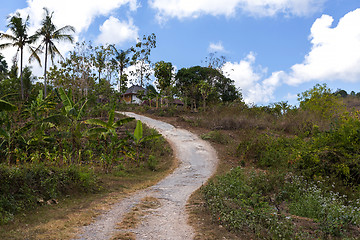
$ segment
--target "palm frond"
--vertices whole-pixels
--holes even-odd
[[[102,126],[100,127],[108,128],[108,123],[105,122],[99,119],[87,119],[89,120],[85,120],[84,123],[92,125]]]
[[[125,124],[134,120],[136,119],[132,117],[128,117],[130,118],[124,118],[119,120],[115,122],[114,127],[119,127]]]
[[[10,103],[0,99],[0,112],[3,111],[13,111],[17,110],[17,107],[14,105]]]
[[[17,39],[15,36],[9,34],[3,33],[1,33],[0,38],[0,39],[5,40],[9,40],[14,42],[18,40]]]
[[[34,60],[35,60],[40,64],[38,65],[42,66],[40,57],[39,56],[37,50],[30,46],[29,48],[30,52],[29,63],[30,63]]]

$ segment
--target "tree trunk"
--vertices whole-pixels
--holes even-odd
[[[23,48],[20,49],[21,54],[20,65],[20,74],[21,90],[21,95],[23,101],[24,99],[24,91],[23,76]]]
[[[122,73],[120,69],[119,73],[119,77],[118,90],[120,94],[121,92],[121,81]]]
[[[46,75],[47,67],[47,57],[48,53],[47,55],[48,49],[48,43],[46,43],[45,46],[45,59],[44,74],[44,98],[46,98],[47,94],[47,78],[46,80],[47,73]]]

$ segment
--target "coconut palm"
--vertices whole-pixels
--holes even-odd
[[[44,77],[45,98],[47,95],[47,82],[46,78],[47,64],[47,58],[49,54],[53,64],[54,62],[54,57],[58,55],[63,59],[63,57],[55,45],[54,41],[60,42],[61,41],[68,41],[73,43],[74,39],[72,35],[66,33],[71,32],[75,32],[74,26],[67,25],[61,28],[57,29],[52,20],[53,12],[50,13],[48,9],[44,8],[45,12],[45,16],[42,21],[41,28],[36,31],[34,35],[35,39],[39,39],[42,38],[40,44],[35,51],[36,53],[43,52],[44,48],[45,50]]]
[[[27,32],[29,24],[29,17],[28,15],[24,22],[19,13],[17,12],[16,14],[10,17],[9,23],[7,26],[12,34],[0,33],[0,40],[8,40],[11,42],[0,44],[0,49],[4,49],[8,47],[17,47],[17,55],[20,50],[20,72],[21,92],[21,96],[23,100],[24,98],[23,71],[23,52],[26,45],[30,51],[33,58],[40,62],[40,60],[34,49],[29,45],[35,41],[34,36],[28,36]]]

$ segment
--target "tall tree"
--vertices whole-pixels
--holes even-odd
[[[112,49],[114,50],[114,54],[115,56],[113,60],[117,67],[119,72],[118,85],[118,91],[121,92],[121,91],[124,87],[121,85],[123,84],[125,79],[127,80],[127,76],[123,77],[124,71],[127,67],[131,65],[130,58],[128,55],[135,50],[132,48],[128,49],[125,51],[116,49],[115,45],[111,45]]]
[[[134,64],[135,64],[136,68],[135,72],[133,73],[137,78],[142,88],[144,85],[144,81],[146,80],[150,80],[151,70],[151,62],[149,56],[150,58],[151,49],[156,47],[156,36],[153,32],[152,34],[146,37],[144,34],[142,41],[139,40],[135,48],[135,52],[132,59]]]
[[[24,21],[21,17],[19,12],[9,18],[9,22],[7,26],[10,30],[12,34],[0,33],[0,40],[7,40],[11,41],[0,45],[0,50],[9,47],[17,47],[17,55],[20,50],[20,74],[21,96],[23,100],[24,98],[23,72],[23,52],[25,47],[27,46],[32,54],[33,58],[40,62],[40,59],[34,50],[30,46],[35,40],[35,36],[28,36],[27,32],[29,25],[29,15]]]
[[[164,96],[165,98],[168,97],[172,97],[170,93],[171,91],[172,82],[173,78],[173,73],[174,67],[173,67],[171,62],[168,62],[160,61],[155,63],[154,72],[154,74],[156,78],[156,83],[155,81],[156,86],[160,91],[160,95]],[[161,105],[162,103],[162,97],[161,99]]]
[[[1,81],[7,76],[8,72],[8,66],[6,60],[5,60],[3,55],[1,53],[0,55],[0,81]]]
[[[195,107],[202,96],[203,101],[221,101],[223,102],[232,101],[236,99],[241,98],[241,94],[237,91],[233,80],[227,78],[217,70],[213,68],[195,66],[188,68],[183,68],[179,70],[175,78],[176,83],[176,87],[180,94],[186,99],[190,99],[193,107]],[[206,104],[207,103],[203,103],[205,108]]]
[[[156,83],[156,87],[162,91],[166,91],[167,88],[170,87],[172,78],[173,78],[173,73],[174,67],[173,67],[171,62],[168,62],[160,61],[155,63],[154,74],[157,80]]]
[[[36,53],[42,52],[45,47],[45,53],[44,74],[44,78],[45,98],[47,95],[47,81],[46,77],[47,65],[47,58],[49,54],[52,62],[54,64],[54,57],[58,55],[63,59],[63,57],[55,45],[54,41],[60,42],[61,41],[68,41],[73,43],[73,36],[67,33],[71,32],[74,33],[75,31],[74,27],[67,25],[61,28],[57,29],[52,20],[53,12],[50,13],[48,9],[44,7],[45,15],[41,24],[41,28],[37,30],[34,35],[35,39],[42,38],[40,45],[36,48]],[[35,55],[31,55],[32,58]]]

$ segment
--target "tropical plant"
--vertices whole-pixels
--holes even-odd
[[[130,57],[127,56],[135,49],[131,48],[130,48],[124,51],[125,50],[119,50],[114,46],[116,45],[110,45],[111,47],[114,51],[115,56],[112,61],[117,65],[117,69],[119,70],[118,89],[119,92],[122,92],[122,87],[124,78],[123,73],[124,75],[124,70],[131,64]]]
[[[16,14],[11,17],[7,26],[13,34],[0,33],[0,40],[8,40],[12,42],[0,44],[0,50],[9,47],[17,47],[18,51],[20,51],[20,72],[21,92],[21,96],[23,100],[24,98],[23,72],[23,52],[25,47],[27,46],[32,54],[32,58],[37,60],[40,63],[39,57],[34,49],[30,45],[36,40],[36,36],[28,36],[27,32],[29,25],[29,17],[28,15],[24,22],[18,11]]]
[[[99,134],[105,138],[109,135],[113,136],[117,136],[116,129],[133,120],[135,119],[131,117],[127,118],[124,118],[117,121],[115,121],[115,105],[109,113],[108,121],[106,122],[100,119],[88,119],[83,122],[87,124],[99,126],[99,127],[89,129],[88,132],[89,135],[96,135],[98,136]]]
[[[3,55],[1,53],[0,55],[0,82],[7,76],[8,72],[8,66],[6,61]]]
[[[136,157],[138,162],[140,159],[140,149],[139,147],[141,143],[155,139],[161,136],[160,134],[152,134],[144,137],[143,135],[143,131],[142,122],[139,120],[138,119],[136,127],[134,131],[134,134],[130,134],[132,137],[134,141],[136,148]]]
[[[66,33],[71,32],[76,32],[73,26],[67,25],[58,29],[56,27],[53,22],[52,18],[53,16],[53,11],[51,14],[47,8],[44,8],[45,16],[42,21],[40,29],[36,31],[33,37],[36,39],[42,38],[39,46],[35,50],[31,56],[31,59],[38,55],[34,53],[38,53],[42,52],[45,47],[44,76],[44,80],[45,98],[47,95],[47,80],[46,76],[47,66],[47,58],[49,54],[52,62],[54,64],[54,58],[57,54],[63,59],[62,55],[58,49],[55,45],[54,41],[66,41],[73,42],[73,36]]]
[[[14,105],[8,102],[1,99],[0,100],[0,112],[5,111],[13,111],[17,110],[17,107]]]

